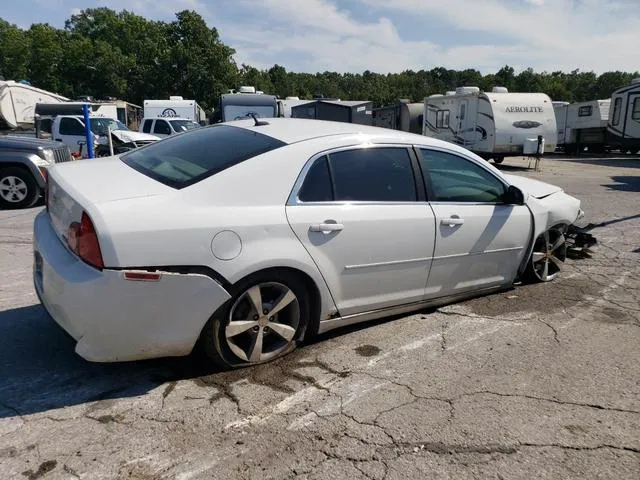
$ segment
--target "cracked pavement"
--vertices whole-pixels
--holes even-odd
[[[620,159],[543,159],[540,172],[524,169],[522,159],[507,160],[501,169],[559,185],[581,199],[588,221],[602,225],[592,231],[600,244],[591,258],[568,260],[560,278],[548,284],[519,285],[510,291],[412,315],[368,323],[326,335],[279,361],[254,368],[222,373],[214,372],[199,356],[109,365],[88,363],[73,354],[74,344],[37,304],[31,281],[31,224],[39,208],[22,211],[0,211],[0,389],[0,479],[190,479],[209,478],[232,479],[403,479],[411,478],[500,479],[640,479],[640,203],[640,158]]]

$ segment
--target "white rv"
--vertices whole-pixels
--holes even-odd
[[[66,97],[34,87],[28,84],[12,81],[0,81],[0,124],[4,124],[0,128],[4,127],[10,129],[33,129],[35,124],[34,115],[35,105],[38,103],[57,103],[70,101]]]
[[[570,104],[566,102],[553,102],[558,132],[558,141],[557,145],[567,153],[575,153],[578,148],[586,148],[591,152],[603,152],[605,147],[605,136],[610,110],[611,99],[604,99]]]
[[[613,148],[618,148],[625,152],[640,153],[640,78],[635,78],[630,85],[620,88],[613,92],[611,99],[611,106],[607,129],[607,145]]]
[[[496,163],[500,163],[506,156],[534,155],[554,152],[557,140],[557,131],[555,115],[551,99],[544,93],[509,93],[505,87],[494,87],[492,92],[481,92],[478,87],[458,87],[455,92],[448,92],[444,95],[433,95],[425,99],[424,105],[425,111],[423,127],[423,135],[434,137],[463,146],[486,159],[492,158]]]
[[[200,124],[206,121],[206,115],[204,111],[195,100],[186,100],[179,96],[172,96],[167,100],[144,100],[143,107],[143,118],[171,118],[173,117],[187,119]]]

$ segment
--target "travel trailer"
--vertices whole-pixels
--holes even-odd
[[[66,97],[34,87],[26,83],[11,81],[0,81],[0,130],[6,129],[10,130],[19,129],[33,129],[35,124],[34,113],[36,103],[57,103],[70,101]]]
[[[168,118],[174,117],[185,118],[197,123],[202,124],[206,123],[206,115],[204,111],[195,100],[186,100],[179,96],[170,96],[169,100],[144,100],[143,105],[143,118],[155,118],[159,117]]]
[[[612,148],[616,148],[626,152],[640,153],[640,78],[635,78],[630,85],[622,87],[613,92],[611,99],[611,107],[607,127],[606,137],[608,146]]]
[[[605,138],[610,109],[611,99],[604,99],[570,104],[566,102],[553,102],[558,132],[558,138],[557,147],[568,153],[575,153],[578,148],[585,148],[594,153],[604,152],[605,146]]]
[[[410,103],[409,100],[399,100],[396,104],[373,109],[373,124],[375,126],[419,134],[422,133],[424,114],[424,103]]]
[[[458,88],[443,95],[433,95],[425,99],[423,134],[463,146],[486,159],[493,159],[495,163],[500,163],[508,156],[537,155],[554,152],[557,140],[557,131],[555,115],[551,99],[544,93],[509,93],[505,87],[494,87],[492,92],[481,92],[477,86]]]
[[[256,91],[255,87],[244,86],[240,88],[238,93],[233,93],[221,94],[219,102],[219,108],[216,117],[217,121],[226,122],[246,118],[252,116],[263,118],[271,118],[278,117],[278,104],[276,96],[272,95],[267,95],[260,91]]]

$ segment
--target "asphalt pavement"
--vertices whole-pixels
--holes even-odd
[[[74,343],[39,306],[32,284],[31,226],[39,207],[21,211],[0,211],[0,479],[279,479],[290,478],[321,479],[640,479],[640,158],[543,159],[539,171],[529,170],[524,159],[509,159],[500,167],[505,171],[557,184],[582,200],[587,221],[600,225],[592,231],[600,245],[590,258],[568,260],[560,278],[548,284],[515,286],[514,290],[400,318],[386,319],[334,332],[274,363],[226,373],[215,372],[199,356],[118,364],[91,364],[74,355]]]

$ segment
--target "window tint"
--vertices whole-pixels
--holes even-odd
[[[71,135],[78,136],[85,135],[85,129],[83,125],[75,118],[62,118],[60,122],[59,129],[60,135]]]
[[[579,107],[578,116],[582,117],[585,116],[591,116],[592,114],[592,106],[590,105],[586,106],[583,106]]]
[[[632,118],[634,120],[640,120],[640,97],[637,97],[634,101],[633,105]]]
[[[433,150],[421,149],[422,156],[421,165],[424,174],[429,175],[433,192],[433,201],[454,202],[487,202],[496,203],[501,202],[506,189],[503,183],[489,172],[470,161],[456,155]]]
[[[620,122],[621,112],[622,98],[618,98],[617,97],[614,103],[613,122],[612,122],[614,126],[618,126]]]
[[[333,196],[330,173],[329,172],[327,157],[323,157],[315,161],[315,162],[308,172],[298,196],[299,200],[303,202],[324,202],[333,200]]]
[[[183,188],[253,157],[287,145],[281,141],[260,133],[227,125],[217,125],[192,130],[179,135],[168,137],[161,142],[155,142],[122,155],[122,161],[136,170],[169,186],[176,188]]]
[[[362,148],[333,153],[329,157],[335,192],[335,200],[342,201],[384,201],[388,202],[411,201],[416,201],[417,197],[415,181],[408,151],[404,148]]]
[[[172,132],[170,127],[168,123],[164,120],[156,120],[156,122],[154,128],[154,133],[170,135]]]
[[[143,128],[143,132],[146,133],[150,133],[153,121],[154,120],[145,120],[144,123]]]

